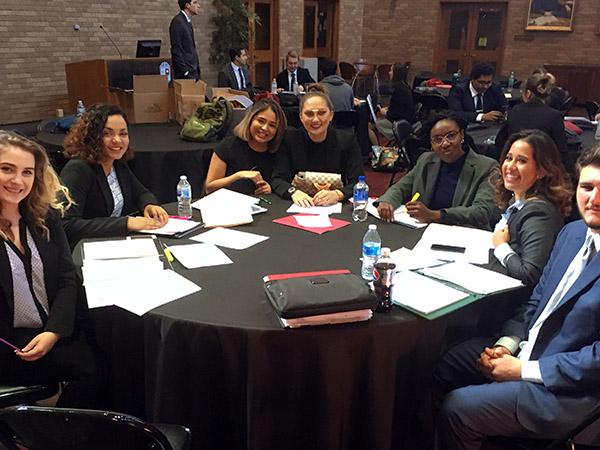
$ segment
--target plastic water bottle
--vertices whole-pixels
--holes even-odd
[[[192,210],[191,201],[192,197],[191,186],[187,180],[187,176],[182,175],[177,186],[178,216],[184,217],[188,219],[192,217]]]
[[[298,84],[296,80],[294,80],[293,83],[292,87],[293,93],[294,95],[298,95]]]
[[[462,76],[461,71],[460,67],[457,71],[458,72],[453,73],[452,78],[452,85],[456,85],[461,82],[460,81]]]
[[[386,247],[381,249],[381,254],[374,267],[374,288],[378,303],[376,310],[378,312],[388,312],[392,309],[391,289],[393,281],[394,271],[396,264],[391,260],[389,248]]]
[[[168,62],[166,61],[161,62],[161,63],[159,67],[160,75],[167,75],[167,80],[170,84],[171,80],[171,68]]]
[[[381,248],[381,239],[377,231],[377,225],[373,224],[370,224],[363,238],[362,249],[362,263],[361,274],[362,278],[369,281],[373,280],[374,265],[376,262],[379,256]]]
[[[367,218],[367,209],[366,211],[368,200],[369,188],[365,181],[365,176],[358,176],[358,182],[355,184],[353,192],[353,208],[352,217],[353,221],[358,222],[364,222]]]
[[[76,117],[81,117],[85,114],[86,110],[86,109],[82,100],[78,100],[78,102],[76,108]]]
[[[515,75],[514,71],[511,71],[509,76],[507,84],[509,89],[513,89],[514,88],[515,80]]]
[[[271,85],[271,93],[273,94],[277,94],[277,83],[276,78],[273,78]]]

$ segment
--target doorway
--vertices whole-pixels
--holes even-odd
[[[338,21],[338,0],[304,0],[303,48],[302,54],[306,57],[325,57],[337,60],[339,19]]]
[[[278,71],[278,44],[279,10],[279,0],[248,0],[248,7],[255,12],[260,19],[260,23],[251,23],[250,27],[249,50],[250,56],[248,65],[250,69],[253,83],[253,86],[262,88],[270,91],[271,81]]]
[[[506,3],[457,3],[443,2],[441,6],[441,19],[437,35],[442,38],[437,39],[438,44],[435,61],[435,70],[439,72],[454,73],[460,69],[463,74],[468,74],[475,63],[480,62],[487,62],[493,66],[497,74],[501,73],[506,21]]]

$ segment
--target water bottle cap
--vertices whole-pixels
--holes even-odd
[[[181,175],[180,178],[180,180],[187,180],[187,176],[185,175]]]
[[[364,182],[365,180],[365,176],[358,176],[358,180],[359,182],[362,181]]]
[[[377,229],[377,225],[375,224],[370,224],[368,227],[369,230],[375,230]]]

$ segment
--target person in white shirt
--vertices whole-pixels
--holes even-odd
[[[250,74],[246,66],[249,56],[246,49],[238,48],[229,49],[230,63],[225,65],[218,75],[218,87],[227,87],[238,90],[251,90],[252,84]]]

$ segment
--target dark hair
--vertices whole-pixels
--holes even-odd
[[[393,76],[392,77],[391,82],[395,84],[407,84],[408,69],[408,65],[406,63],[402,63],[398,62],[398,63],[393,64],[392,68],[393,72]]]
[[[330,97],[329,97],[325,88],[322,84],[317,83],[313,83],[306,88],[306,94],[300,97],[299,106],[299,110],[301,114],[306,101],[311,98],[316,97],[322,98],[327,104],[329,109],[333,112],[334,110]]]
[[[178,3],[180,10],[184,10],[186,5],[187,4],[191,1],[189,0],[178,0]]]
[[[504,146],[500,159],[501,165],[512,146],[517,140],[522,140],[531,146],[533,153],[533,158],[539,168],[543,171],[544,175],[536,181],[526,194],[526,197],[543,196],[558,208],[563,216],[569,216],[571,209],[572,189],[570,180],[561,161],[559,151],[551,136],[540,130],[523,130],[510,136]],[[500,167],[492,176],[492,183],[495,187],[496,202],[500,208],[505,209],[514,194],[505,188]]]
[[[470,79],[473,80],[479,79],[482,76],[494,75],[494,67],[486,62],[478,62],[472,67],[470,75]]]
[[[575,165],[577,177],[579,177],[580,173],[583,168],[591,165],[592,166],[600,167],[600,144],[597,144],[587,150],[583,151],[578,158]]]
[[[81,159],[93,163],[100,163],[104,156],[103,131],[109,116],[116,115],[120,115],[129,127],[129,123],[126,114],[118,106],[107,104],[95,104],[72,126],[64,141],[64,153],[67,157]],[[123,157],[127,160],[133,158],[133,150],[130,144]]]
[[[535,97],[545,100],[550,93],[553,87],[553,77],[549,74],[535,74],[528,78],[525,85],[525,89],[533,93]]]
[[[437,114],[423,125],[423,136],[431,137],[431,132],[434,126],[439,122],[443,120],[447,120],[452,121],[458,126],[460,131],[465,131],[468,125],[467,121],[458,116],[452,112],[448,112],[446,113],[439,113]]]
[[[245,51],[245,48],[231,48],[229,49],[229,53],[230,61],[232,62],[234,61],[236,57],[241,57],[241,54],[244,49]]]
[[[248,142],[250,138],[250,126],[255,116],[260,113],[270,108],[275,113],[277,122],[277,130],[273,139],[268,144],[269,153],[275,153],[278,149],[283,138],[287,124],[286,116],[278,102],[267,98],[260,100],[252,105],[246,112],[243,118],[234,128],[234,135],[243,141]]]
[[[335,60],[328,58],[319,58],[318,67],[319,71],[323,78],[329,76],[336,74],[337,64]]]

